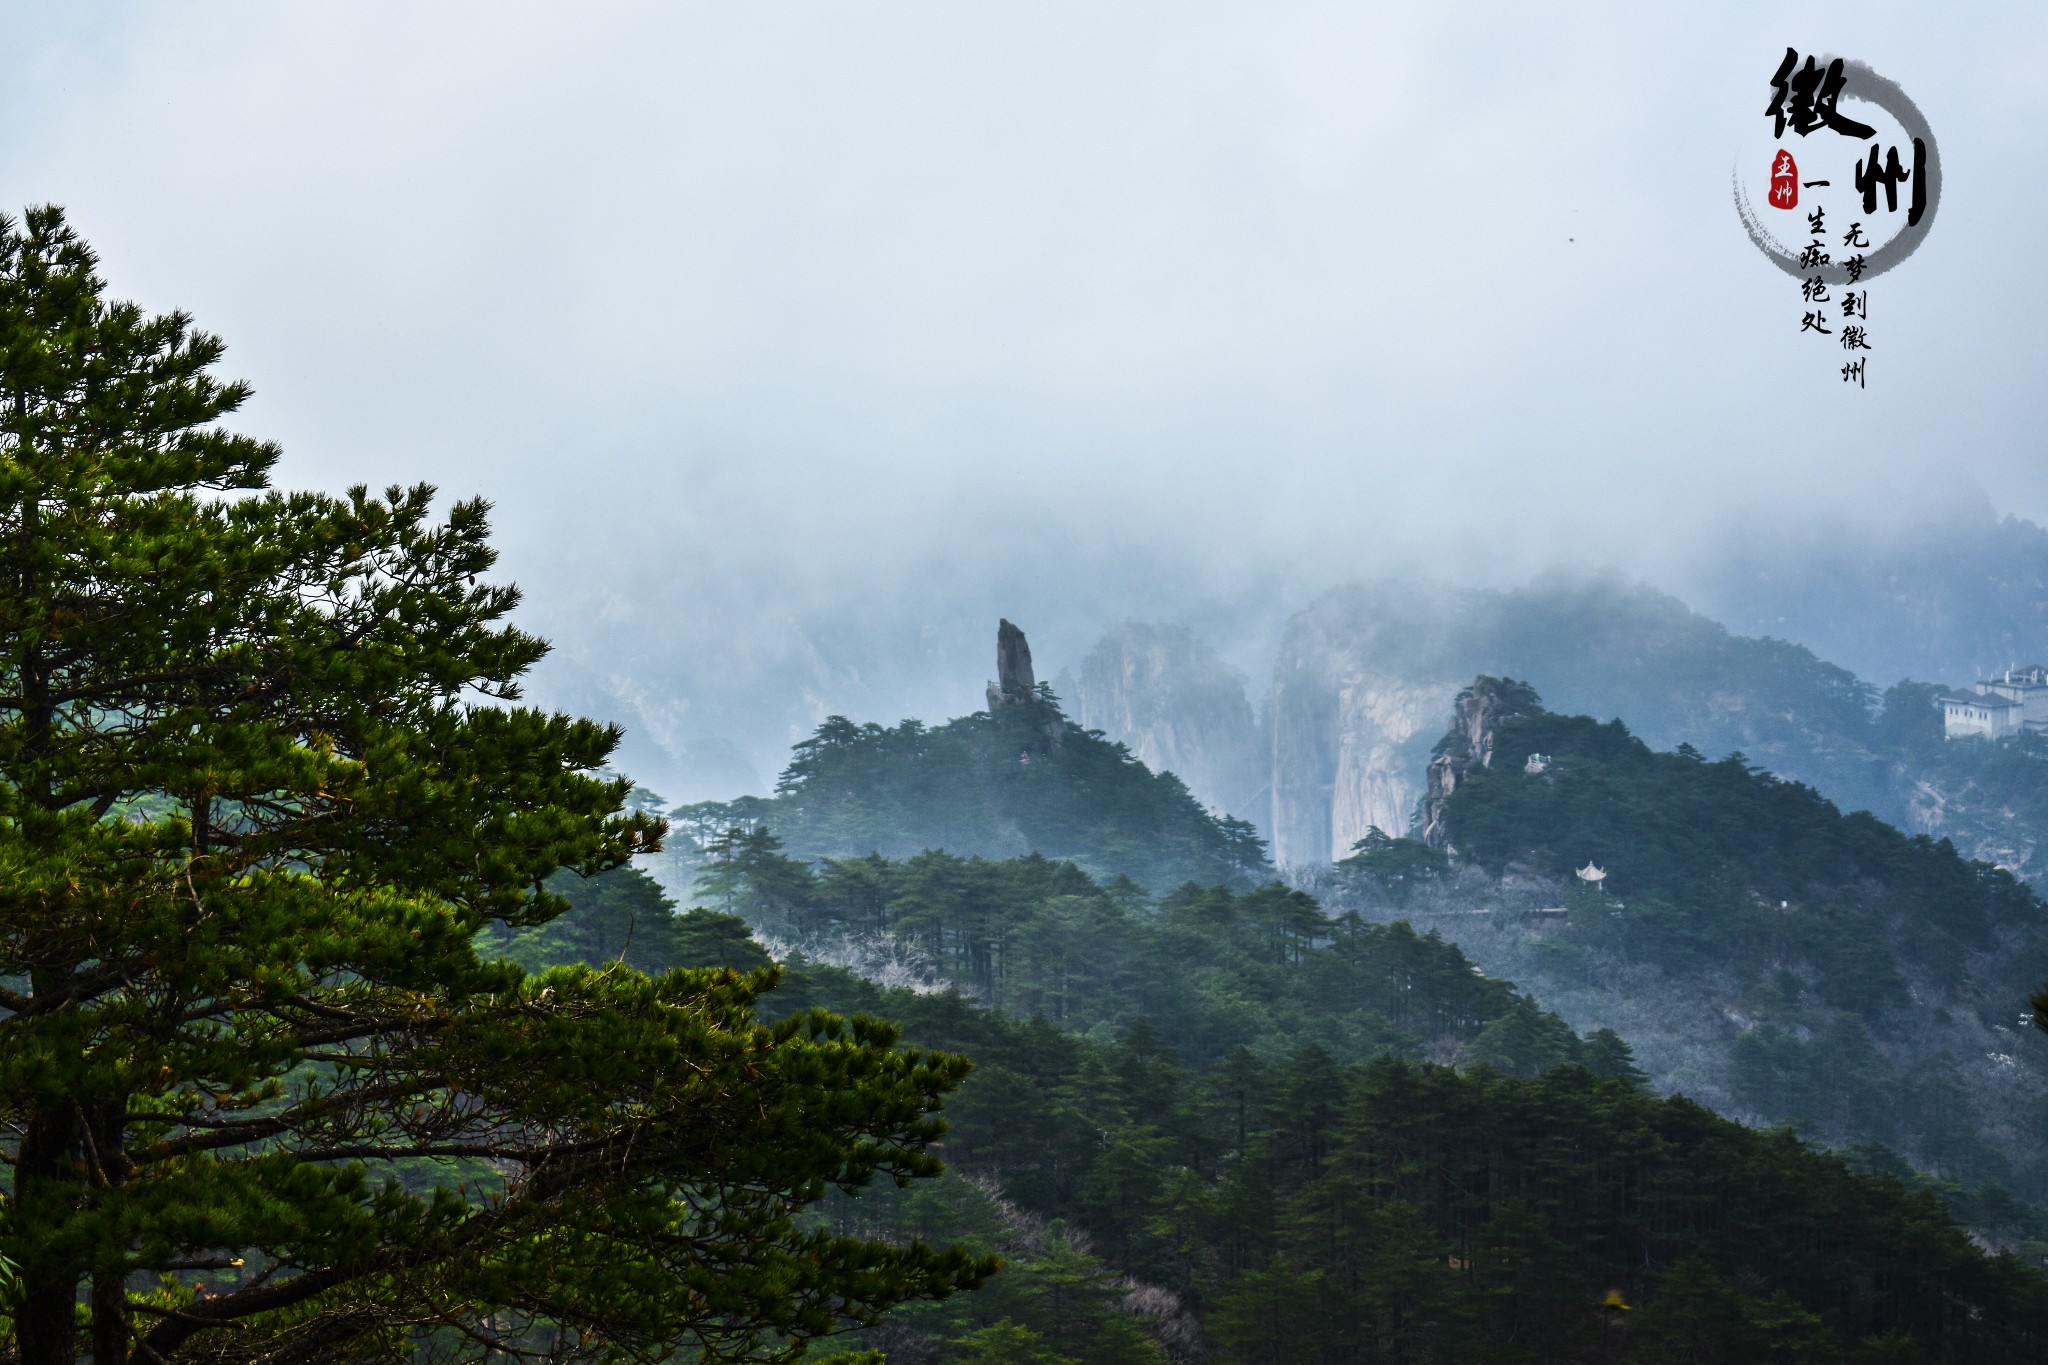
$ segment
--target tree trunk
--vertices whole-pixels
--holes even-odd
[[[47,1269],[37,1274],[23,1273],[21,1310],[16,1322],[22,1365],[75,1365],[75,1335],[74,1316],[77,1281],[61,1272]]]
[[[74,1309],[81,1272],[76,1263],[48,1260],[25,1255],[18,1274],[21,1294],[17,1326],[22,1365],[73,1365],[76,1351]],[[16,1173],[16,1211],[27,1220],[61,1215],[75,1199],[77,1179],[73,1172],[79,1136],[78,1127],[70,1113],[42,1113],[29,1120],[19,1152]]]
[[[131,1340],[126,1299],[126,1276],[121,1269],[103,1270],[94,1273],[91,1291],[93,1365],[127,1365]]]

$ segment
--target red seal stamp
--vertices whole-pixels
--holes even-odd
[[[1799,183],[1797,177],[1797,166],[1790,152],[1781,148],[1776,153],[1771,170],[1768,202],[1774,207],[1787,210],[1795,208],[1798,202]]]

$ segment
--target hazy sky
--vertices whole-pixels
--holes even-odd
[[[1750,7],[1451,5],[152,5],[8,5],[0,71],[0,206],[59,201],[100,250],[117,293],[195,314],[259,391],[240,425],[284,443],[287,485],[424,480],[495,501],[508,570],[590,696],[613,695],[657,747],[728,738],[751,765],[804,716],[855,702],[944,709],[993,647],[954,628],[1020,602],[1048,619],[1040,660],[1074,663],[1101,621],[1177,611],[1227,624],[1352,572],[1397,564],[1506,579],[1560,556],[1646,566],[1731,517],[1853,507],[1887,515],[1944,490],[1982,489],[2001,510],[2048,518],[2041,428],[2044,274],[2035,258],[2048,182],[2048,10],[2032,6],[1757,5]],[[1771,73],[1786,46],[1854,55],[1905,86],[1938,134],[1947,183],[1936,230],[1916,257],[1872,285],[1870,388],[1839,383],[1840,354],[1798,332],[1799,290],[1746,242],[1729,201],[1730,169],[1755,146]],[[805,672],[769,739],[731,732],[705,675],[780,677]],[[887,641],[859,639],[867,611],[887,617]]]

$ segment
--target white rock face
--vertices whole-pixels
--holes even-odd
[[[1410,834],[1424,790],[1431,750],[1445,731],[1458,693],[1480,674],[1532,683],[1550,710],[1617,718],[1656,748],[1689,742],[1712,759],[1740,749],[1751,762],[1817,786],[1846,809],[1868,808],[1889,819],[1900,804],[1857,746],[1869,697],[1852,676],[1783,641],[1738,638],[1673,599],[1610,574],[1559,574],[1513,590],[1478,590],[1390,580],[1353,584],[1328,592],[1289,621],[1278,651],[1262,724],[1254,725],[1240,678],[1184,630],[1129,626],[1112,633],[1091,657],[1080,686],[1082,718],[1131,746],[1148,764],[1177,772],[1203,801],[1261,824],[1281,868],[1313,868],[1343,858],[1374,825],[1392,835]]]
[[[1423,770],[1412,762],[1418,740],[1426,747],[1438,737],[1461,683],[1454,680],[1405,681],[1381,676],[1360,676],[1339,687],[1337,695],[1337,756],[1330,803],[1329,844],[1322,860],[1342,859],[1373,826],[1397,837],[1407,833],[1423,790]]]
[[[1197,800],[1217,813],[1264,823],[1265,771],[1263,748],[1243,677],[1185,629],[1165,625],[1127,623],[1106,635],[1084,662],[1077,701],[1081,723],[1126,744],[1150,769],[1177,774]]]
[[[1378,583],[1332,592],[1290,621],[1276,664],[1270,705],[1273,856],[1281,867],[1307,867],[1343,858],[1372,826],[1397,836],[1409,833],[1423,786],[1430,749],[1442,734],[1456,694],[1474,673],[1463,657],[1459,595],[1438,588]]]
[[[1559,575],[1510,591],[1469,590],[1424,583],[1381,581],[1349,585],[1326,594],[1290,620],[1277,658],[1270,704],[1273,855],[1281,867],[1302,868],[1341,859],[1374,824],[1391,835],[1409,834],[1424,789],[1431,750],[1450,719],[1455,698],[1479,674],[1531,682],[1554,711],[1626,718],[1631,729],[1658,748],[1689,741],[1713,758],[1739,748],[1753,761],[1822,787],[1848,807],[1886,811],[1885,795],[1852,752],[1866,704],[1852,677],[1783,642],[1737,638],[1668,597],[1610,575]],[[1527,754],[1504,756],[1521,765]]]

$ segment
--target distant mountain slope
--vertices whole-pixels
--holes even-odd
[[[705,870],[696,899],[717,912],[736,914],[783,950],[823,960],[922,967],[924,986],[948,985],[983,1005],[1102,1037],[1141,1026],[1156,1029],[1165,1046],[1191,1064],[1208,1066],[1245,1047],[1270,1056],[1310,1043],[1347,1062],[1390,1052],[1420,1060],[1484,1062],[1528,1077],[1571,1063],[1637,1081],[1625,1046],[1611,1034],[1582,1039],[1507,983],[1480,975],[1458,949],[1407,925],[1331,919],[1312,897],[1274,883],[1247,891],[1184,887],[1148,899],[1122,884],[1103,885],[1072,865],[1035,856],[997,861],[929,852],[900,862],[873,856],[808,865],[757,840],[735,841]]]
[[[1835,1142],[1874,1140],[1900,1148],[1927,1168],[2016,1183],[2033,1199],[2048,1199],[2048,1164],[2036,1140],[2048,1084],[2048,1043],[2023,1026],[2028,994],[2048,975],[2048,905],[2005,871],[1962,859],[1948,843],[1906,835],[1867,814],[1845,814],[1813,791],[1731,759],[1709,762],[1696,752],[1657,753],[1621,725],[1541,711],[1525,691],[1482,678],[1497,718],[1480,745],[1460,728],[1445,739],[1444,826],[1454,855],[1448,868],[1401,909],[1459,941],[1489,972],[1513,974],[1577,1027],[1611,1026],[1629,1040],[1661,1087],[1682,1089],[1726,1112],[1792,1123]],[[1361,872],[1394,865],[1378,850],[1352,864]],[[1601,891],[1574,875],[1590,864],[1608,874]]]
[[[1988,503],[1977,503],[1884,529],[1822,521],[1768,524],[1720,542],[1720,551],[1682,577],[1685,596],[1736,631],[1794,639],[1858,673],[1886,684],[1906,677],[1962,684],[2013,663],[2048,662],[2048,529],[2023,518],[1997,515]]]

